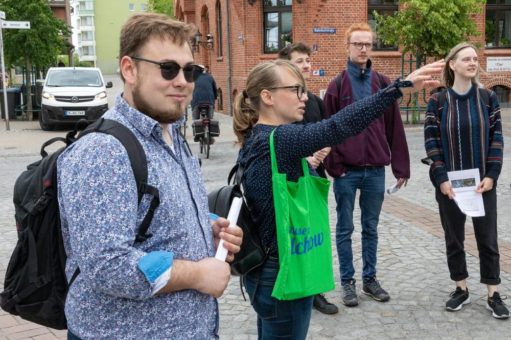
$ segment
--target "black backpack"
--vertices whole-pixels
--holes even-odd
[[[234,259],[230,265],[232,274],[242,276],[259,267],[265,262],[269,249],[265,249],[262,245],[259,237],[255,229],[253,221],[242,190],[241,180],[244,169],[239,163],[233,167],[228,176],[228,185],[222,187],[208,194],[208,200],[209,210],[219,216],[226,218],[228,214],[232,201],[235,197],[239,197],[243,199],[242,207],[238,219],[237,224],[243,231],[243,238],[241,248],[239,253],[235,254]]]
[[[151,236],[147,231],[155,211],[159,204],[159,193],[157,188],[148,185],[147,181],[148,173],[145,152],[136,137],[127,127],[113,120],[101,119],[87,127],[76,139],[77,129],[68,133],[66,137],[56,137],[45,142],[41,148],[42,159],[29,165],[16,181],[13,196],[16,224],[18,231],[18,240],[9,262],[5,277],[4,290],[0,295],[1,306],[5,311],[41,325],[58,329],[67,329],[67,324],[64,311],[65,301],[68,289],[79,273],[79,268],[77,268],[68,284],[65,273],[66,256],[61,231],[61,225],[57,195],[57,171],[56,162],[58,157],[65,149],[79,138],[91,132],[97,132],[109,134],[117,138],[126,148],[138,188],[138,203],[144,194],[150,194],[152,198],[149,210],[137,232],[136,242],[142,242]],[[49,155],[44,149],[56,141],[64,142],[66,146]]]

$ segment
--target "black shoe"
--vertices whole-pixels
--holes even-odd
[[[498,292],[494,292],[493,296],[488,298],[486,308],[492,312],[492,316],[495,318],[500,319],[505,319],[509,318],[509,312],[506,306],[502,300]]]
[[[343,292],[342,299],[344,305],[349,307],[353,307],[358,305],[358,298],[356,293],[355,280],[352,278],[349,282],[342,284],[342,288]]]
[[[318,294],[314,296],[313,301],[313,307],[320,312],[324,314],[334,314],[338,313],[338,307],[332,303],[328,302],[323,294]]]
[[[468,290],[468,287],[466,290],[462,290],[460,287],[456,287],[456,290],[450,294],[451,298],[446,302],[446,310],[451,311],[457,311],[461,310],[463,306],[469,303],[470,303],[470,298]]]
[[[365,280],[364,279],[362,292],[377,301],[381,302],[385,302],[391,299],[389,295],[380,285],[376,278],[370,278],[372,279]]]

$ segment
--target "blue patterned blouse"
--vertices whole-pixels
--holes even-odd
[[[254,127],[247,137],[238,157],[238,161],[244,166],[245,170],[242,182],[244,186],[245,195],[260,236],[263,246],[270,249],[270,255],[277,257],[278,253],[276,237],[275,212],[273,203],[271,166],[269,144],[269,138],[271,131],[275,129],[275,150],[279,172],[287,174],[288,180],[295,181],[302,175],[301,159],[324,147],[339,144],[349,137],[356,135],[361,132],[374,120],[382,114],[398,98],[402,96],[401,91],[397,90],[395,82],[388,87],[345,108],[328,119],[324,119],[319,122],[307,124],[288,124],[277,126],[263,125],[259,124]]]
[[[208,215],[207,195],[197,158],[191,155],[177,132],[178,124],[171,125],[174,151],[163,141],[161,126],[154,120],[132,108],[119,95],[113,109],[109,110],[103,117],[118,121],[127,126],[141,142],[148,160],[148,182],[159,189],[161,201],[149,229],[153,236],[143,243],[133,245],[137,229],[149,206],[150,197],[144,197],[139,207],[135,181],[126,150],[114,136],[98,133],[89,134],[68,148],[58,159],[59,200],[64,240],[68,258],[66,271],[69,279],[78,265],[81,272],[70,288],[66,303],[66,314],[69,330],[82,339],[207,339],[216,337],[218,322],[218,309],[216,299],[191,289],[170,294],[153,295],[154,285],[139,268],[139,261],[151,253],[172,253],[174,258],[196,261],[214,255],[213,237]]]

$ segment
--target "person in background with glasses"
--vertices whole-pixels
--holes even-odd
[[[306,82],[309,78],[312,70],[311,63],[311,49],[303,43],[299,42],[288,45],[279,51],[278,55],[279,59],[288,60],[299,68]],[[311,92],[307,90],[307,95],[308,99],[305,104],[305,110],[302,122],[305,124],[319,121],[325,118],[324,105],[322,99]],[[331,147],[327,147],[315,152],[306,159],[313,169],[314,168],[319,176],[326,178],[326,174],[322,162],[330,151]],[[319,294],[314,297],[313,307],[322,313],[327,314],[334,314],[338,313],[338,307],[334,304],[329,302],[323,294]]]
[[[288,181],[297,181],[303,174],[302,159],[323,148],[341,143],[346,139],[361,132],[388,110],[405,91],[414,91],[425,86],[439,86],[439,81],[432,79],[432,74],[438,74],[444,65],[442,61],[427,65],[411,73],[405,81],[397,80],[375,94],[362,99],[345,108],[329,118],[311,124],[293,124],[303,120],[306,104],[308,98],[303,75],[295,65],[285,60],[277,60],[259,64],[249,72],[244,90],[234,99],[233,127],[241,148],[237,160],[244,169],[244,174],[242,180],[246,201],[251,210],[251,215],[263,248],[269,250],[266,262],[244,276],[243,281],[257,316],[258,339],[286,339],[301,340],[306,338],[310,321],[313,300],[313,296],[290,300],[277,300],[272,294],[279,268],[279,252],[276,233],[275,210],[273,202],[272,179],[269,139],[270,134],[274,131],[275,154],[280,174],[285,172]]]
[[[381,286],[376,277],[378,234],[377,228],[385,191],[385,166],[390,164],[394,176],[397,180],[397,189],[406,184],[410,176],[410,162],[408,148],[398,102],[393,102],[380,117],[362,132],[333,147],[331,152],[324,161],[326,170],[334,179],[333,188],[337,204],[336,242],[339,261],[343,304],[349,307],[357,306],[359,302],[356,289],[355,270],[353,262],[352,235],[354,230],[353,215],[357,189],[360,190],[359,203],[361,212],[362,284],[362,292],[377,301],[384,302],[389,300],[390,296]],[[346,69],[330,82],[324,99],[327,116],[331,116],[345,107],[372,95],[390,84],[389,78],[371,68],[370,54],[373,46],[374,33],[367,23],[357,23],[350,26],[346,32],[347,50],[349,58]]]
[[[100,133],[91,133],[75,142],[58,159],[58,191],[64,242],[67,255],[66,271],[69,278],[78,266],[80,273],[70,287],[65,306],[69,339],[216,339],[218,332],[218,297],[222,295],[231,276],[228,263],[213,258],[221,237],[230,261],[241,246],[242,232],[239,227],[229,227],[229,222],[222,218],[210,223],[206,191],[198,162],[178,132],[186,108],[191,99],[195,80],[204,70],[194,63],[190,41],[195,32],[194,27],[159,14],[138,14],[129,18],[121,30],[119,60],[121,77],[124,83],[123,93],[117,96],[115,105],[102,116],[125,125],[139,141],[146,153],[149,185],[158,188],[160,201],[148,230],[151,235],[146,241],[135,243],[138,226],[149,208],[150,195],[144,195],[139,205],[135,180],[126,150],[115,137]]]

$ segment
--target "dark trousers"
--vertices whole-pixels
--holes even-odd
[[[192,116],[193,120],[196,120],[201,119],[199,110],[200,106],[204,106],[208,105],[208,118],[213,119],[214,113],[214,104],[199,104],[192,108]]]
[[[500,277],[499,253],[497,237],[497,212],[496,183],[491,191],[483,193],[483,199],[485,211],[485,216],[472,218],[474,228],[474,232],[479,254],[481,283],[491,285],[496,285],[501,282]],[[441,221],[445,236],[447,260],[451,279],[455,281],[460,281],[466,279],[468,275],[464,248],[466,215],[462,213],[454,201],[449,199],[447,195],[443,195],[438,188],[436,191],[436,199],[438,203]]]

